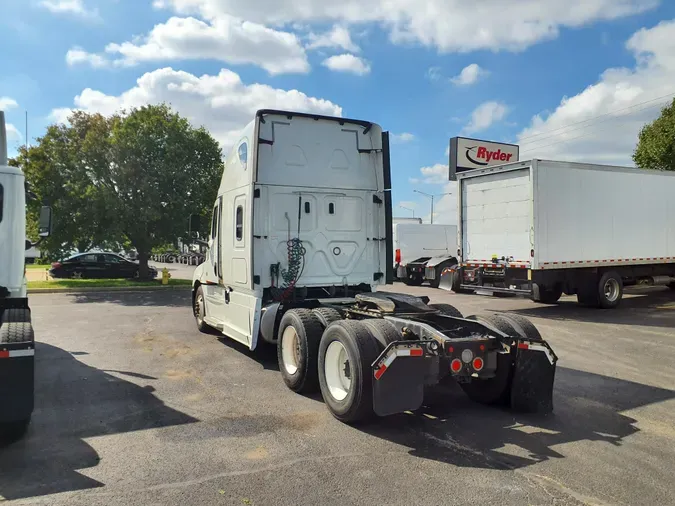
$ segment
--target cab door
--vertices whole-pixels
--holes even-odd
[[[206,304],[206,321],[214,327],[221,328],[226,315],[225,306],[225,293],[222,276],[222,196],[220,196],[215,205],[213,210],[210,239],[209,237],[209,243],[207,283],[202,286]]]

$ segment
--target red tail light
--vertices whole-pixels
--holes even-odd
[[[457,373],[461,370],[462,366],[462,363],[460,359],[454,359],[451,363],[451,368],[452,372]]]
[[[473,360],[473,366],[474,370],[479,371],[484,367],[484,360],[479,357],[478,357]]]
[[[62,264],[59,262],[53,262],[51,265],[52,268],[54,269],[62,267]]]
[[[395,262],[398,264],[402,263],[401,262],[401,251],[400,249],[396,249],[395,256]]]

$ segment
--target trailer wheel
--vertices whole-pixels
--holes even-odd
[[[462,279],[461,276],[461,272],[459,269],[455,269],[452,273],[452,291],[458,294],[468,294],[472,293],[472,290],[464,289],[461,288],[461,283]]]
[[[383,350],[392,342],[404,340],[401,334],[391,322],[383,319],[374,319],[363,320],[362,322],[370,331],[380,344]]]
[[[337,310],[333,308],[325,307],[320,307],[312,310],[313,313],[320,322],[324,329],[334,322],[342,319],[341,313]]]
[[[458,309],[453,306],[449,304],[439,303],[428,304],[429,307],[435,309],[439,310],[441,314],[448,316],[459,318],[465,318],[462,314]]]
[[[328,408],[336,419],[346,423],[354,423],[366,420],[374,416],[373,403],[371,364],[375,361],[383,348],[364,322],[343,320],[333,324],[324,332],[319,349],[319,381],[323,398]]]
[[[9,322],[0,326],[0,343],[9,343],[34,342],[34,332],[31,323],[27,322]]]
[[[563,291],[561,286],[557,285],[551,288],[540,285],[533,283],[533,301],[545,304],[553,304],[557,303],[562,295]]]
[[[600,279],[597,287],[598,293],[599,307],[603,309],[612,309],[618,307],[623,295],[623,283],[620,275],[614,271],[610,271],[603,274]]]
[[[493,405],[508,405],[510,401],[510,387],[513,375],[513,369],[515,354],[513,349],[509,354],[497,353],[497,367],[494,378],[484,379],[473,379],[468,383],[460,383],[460,386],[471,400],[484,404]],[[473,319],[480,322],[481,320],[490,326],[508,335],[515,336],[519,335],[517,331],[511,323],[505,318],[499,315],[490,314],[475,316],[470,316],[466,319]]]
[[[298,393],[308,393],[315,392],[318,388],[318,351],[323,329],[321,322],[311,310],[299,308],[287,311],[283,316],[279,325],[277,351],[279,368],[283,379],[288,388]]]
[[[1,323],[19,322],[31,322],[31,314],[30,309],[26,308],[10,308],[5,310],[2,316]]]

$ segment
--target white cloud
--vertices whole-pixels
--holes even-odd
[[[564,2],[557,0],[512,0],[505,9],[503,0],[482,0],[478,2],[467,2],[463,0],[425,0],[422,8],[418,0],[344,0],[337,2],[322,0],[282,1],[262,0],[154,0],[155,7],[169,7],[181,13],[196,13],[210,20],[227,14],[262,23],[280,24],[291,23],[334,22],[345,24],[379,23],[389,30],[391,39],[399,44],[413,42],[445,51],[470,51],[482,49],[520,51],[539,42],[557,37],[561,28],[578,28],[598,21],[616,19],[651,9],[659,5],[659,0],[571,0]]]
[[[334,71],[352,73],[358,75],[365,75],[371,72],[371,68],[370,63],[364,59],[351,54],[342,54],[338,55],[332,56],[323,61],[321,64]]]
[[[99,16],[97,10],[93,9],[87,9],[82,0],[41,0],[40,5],[53,13],[60,14],[74,14],[83,17],[89,17],[91,18]]]
[[[185,18],[173,17],[166,22],[157,25],[143,38],[118,44],[113,42],[105,47],[105,55],[87,53],[77,47],[68,52],[67,59],[68,64],[87,63],[99,67],[106,65],[115,66],[133,66],[143,62],[180,60],[185,59],[212,59],[234,64],[252,64],[260,66],[272,75],[284,73],[304,73],[310,70],[305,51],[296,35],[291,33],[272,29],[259,24],[241,20],[230,16],[221,16],[210,23],[190,17]]]
[[[459,86],[465,86],[474,84],[480,79],[488,75],[490,73],[487,70],[483,69],[476,63],[473,63],[463,68],[461,72],[455,77],[451,78],[451,82]]]
[[[66,61],[69,66],[74,66],[80,64],[87,64],[95,68],[100,68],[108,66],[112,63],[101,55],[87,52],[79,47],[74,47],[67,52],[66,57]]]
[[[426,75],[429,80],[433,82],[440,80],[442,76],[441,75],[441,68],[437,66],[433,66],[428,69],[428,70]]]
[[[16,141],[21,140],[22,136],[18,129],[12,124],[7,122],[6,127],[6,131],[8,143],[10,141]]]
[[[411,142],[415,139],[415,135],[411,133],[405,132],[404,133],[398,134],[391,134],[391,136],[392,142],[399,143],[406,143]]]
[[[285,109],[337,116],[342,116],[342,108],[327,100],[308,96],[297,90],[284,90],[261,84],[244,84],[237,73],[223,68],[219,74],[196,76],[187,72],[174,70],[170,68],[162,68],[145,74],[137,80],[136,86],[118,95],[110,95],[88,88],[83,90],[74,100],[74,108],[92,112],[97,112],[108,115],[124,109],[165,102],[171,105],[175,111],[188,118],[194,126],[204,125],[226,150],[236,139],[237,133],[253,118],[256,110],[263,108]],[[61,108],[53,110],[50,116],[52,120],[64,121],[71,110]]]
[[[490,102],[485,102],[478,106],[472,113],[470,123],[464,127],[463,131],[468,134],[474,133],[485,130],[495,123],[504,119],[508,113],[508,107],[502,103],[494,101],[488,101]]]
[[[0,96],[0,110],[5,111],[13,108],[18,107],[18,103],[13,99],[9,97],[4,96]]]
[[[413,184],[417,184],[421,183],[426,184],[442,184],[448,181],[449,177],[449,170],[448,165],[440,164],[436,164],[432,166],[422,167],[420,171],[422,178],[409,178],[409,182]]]
[[[521,158],[546,158],[623,165],[633,165],[631,156],[637,142],[638,132],[644,124],[658,117],[661,107],[672,100],[675,77],[675,20],[663,22],[652,28],[639,30],[627,41],[626,46],[633,54],[636,60],[635,68],[610,68],[601,75],[599,81],[572,97],[564,97],[552,113],[535,115],[529,126],[518,134],[518,142],[521,146]]]
[[[343,26],[335,25],[330,31],[319,35],[312,33],[310,33],[308,37],[310,42],[307,46],[307,49],[332,48],[339,48],[352,53],[356,53],[360,52],[360,48],[352,41],[349,29]]]

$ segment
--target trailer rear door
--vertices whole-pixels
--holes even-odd
[[[493,257],[502,258],[511,258],[515,261],[524,262],[529,261],[532,248],[532,194],[531,173],[530,166],[513,170],[494,172],[461,178],[461,215],[460,219],[463,261],[490,261]]]

